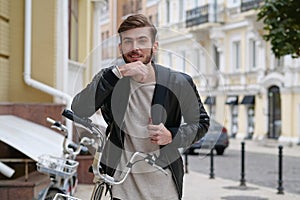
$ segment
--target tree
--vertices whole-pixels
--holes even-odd
[[[258,21],[263,21],[264,25],[264,29],[266,32],[263,37],[265,41],[270,41],[272,46],[272,51],[275,55],[275,57],[279,58],[285,55],[292,55],[293,58],[300,58],[300,0],[266,0],[258,10]]]

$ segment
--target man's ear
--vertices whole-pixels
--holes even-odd
[[[156,54],[156,53],[158,50],[158,45],[159,47],[158,41],[155,41],[152,48],[154,54]]]
[[[119,52],[121,55],[122,53],[122,44],[120,43],[118,44]]]

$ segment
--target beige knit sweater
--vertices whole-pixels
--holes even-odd
[[[125,127],[123,131],[125,132],[124,143],[124,150],[122,153],[121,159],[114,177],[118,179],[130,158],[133,153],[137,151],[159,155],[159,146],[151,143],[150,140],[147,129],[147,125],[149,124],[151,104],[154,91],[155,83],[142,84],[132,80],[130,81],[131,87],[131,92],[129,96],[129,101],[124,119]],[[168,175],[163,174],[162,172],[144,162],[139,162],[134,165],[131,172],[123,184],[113,186],[113,196],[122,200],[175,200],[179,198],[172,178],[171,171],[167,168]]]

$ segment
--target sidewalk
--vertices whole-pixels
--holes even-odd
[[[277,189],[269,188],[247,183],[246,184],[246,188],[240,187],[238,181],[224,179],[217,177],[214,179],[209,179],[209,175],[195,172],[190,170],[188,174],[185,174],[184,181],[184,189],[183,200],[300,200],[300,195],[296,194],[288,193],[284,191],[284,194],[277,194]],[[283,146],[283,154],[287,156],[293,156],[300,157],[300,146],[294,145],[282,144],[276,141],[270,140],[258,141],[250,140],[234,139],[230,139],[230,144],[228,148],[234,150],[241,150],[241,142],[244,141],[246,151],[263,153],[272,154],[278,155],[278,146],[281,145]],[[84,185],[80,184],[76,193],[74,196],[83,200],[88,200],[90,197],[93,189],[93,185]]]
[[[249,152],[262,153],[277,155],[278,155],[279,149],[278,151],[278,146],[281,145],[283,146],[283,155],[286,156],[291,156],[300,157],[300,145],[287,143],[283,143],[279,142],[276,140],[264,139],[266,140],[244,140],[236,138],[234,139],[230,139],[230,143],[228,149],[235,150],[241,150],[241,142],[244,141],[245,143],[245,151]]]
[[[277,190],[269,188],[259,186],[252,184],[246,183],[246,188],[240,187],[238,182],[230,180],[218,178],[213,179],[209,179],[208,175],[201,174],[196,172],[191,171],[187,174],[185,174],[184,181],[184,191],[183,200],[300,200],[300,195],[292,194],[291,193],[277,194]],[[90,197],[93,189],[93,185],[87,185],[79,184],[75,197],[79,198],[83,200],[88,200]]]
[[[235,182],[231,180],[219,178],[211,179],[210,180],[208,175],[201,174],[196,172],[191,171],[185,176],[184,183],[184,193],[183,200],[300,200],[300,195],[297,195],[289,193],[281,194],[277,194],[277,190],[246,183],[246,188],[240,187],[239,182]]]

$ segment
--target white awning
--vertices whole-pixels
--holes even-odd
[[[62,156],[63,149],[62,146],[64,136],[46,127],[12,115],[0,115],[0,140],[18,150],[37,162],[39,155],[47,154],[58,157]]]

